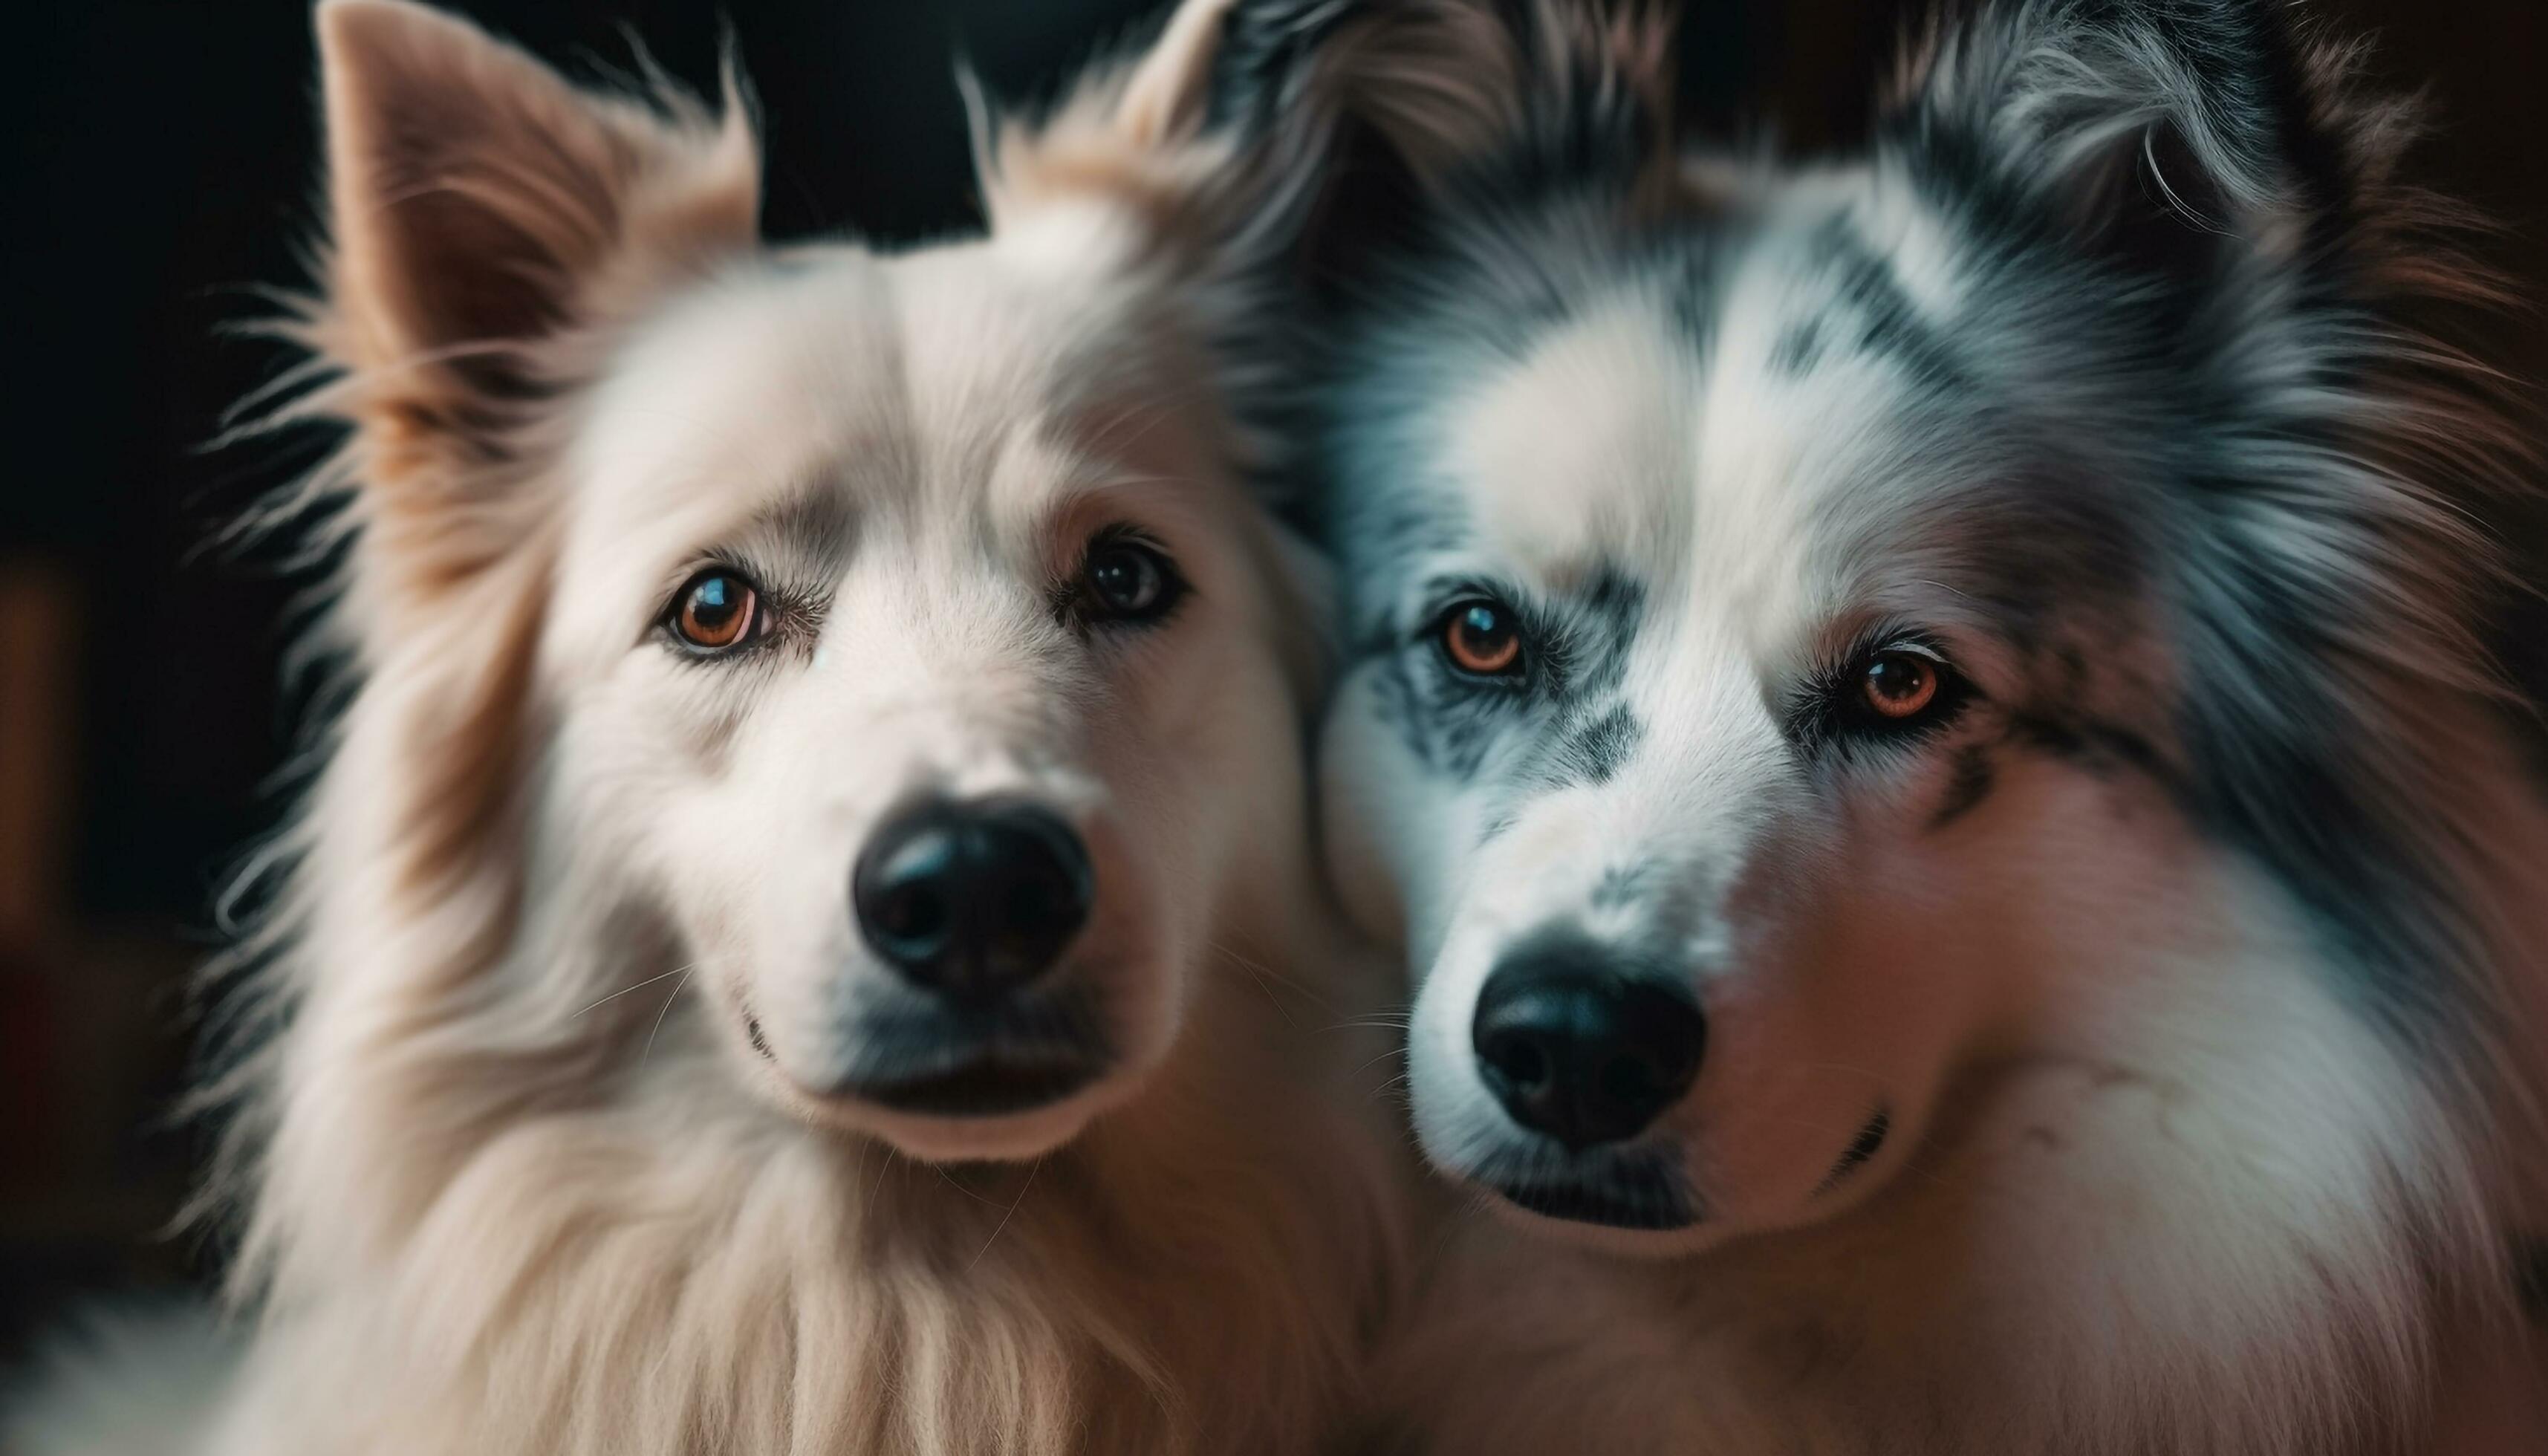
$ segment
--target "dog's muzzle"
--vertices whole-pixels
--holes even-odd
[[[1481,988],[1471,1026],[1478,1076],[1515,1126],[1534,1138],[1475,1170],[1477,1177],[1516,1206],[1547,1217],[1627,1228],[1674,1228],[1698,1221],[1698,1202],[1668,1153],[1636,1147],[1634,1140],[1687,1093],[1697,1074],[1707,1039],[1707,1021],[1687,989],[1666,971],[1571,931],[1537,935],[1506,953]]]
[[[944,1117],[993,1117],[1029,1111],[1062,1100],[1105,1074],[1115,1058],[1093,997],[1082,987],[1058,987],[990,1005],[927,1004],[864,1014],[851,1029],[859,1051],[835,1092],[901,1112]]]
[[[1094,889],[1090,859],[1078,835],[1052,812],[1018,802],[930,800],[904,811],[880,827],[862,854],[853,875],[852,902],[861,932],[873,952],[915,986],[956,1001],[983,1003],[1013,994],[1049,971],[1089,918]]]
[[[1515,1122],[1576,1151],[1632,1138],[1683,1097],[1695,1078],[1706,1042],[1706,1021],[1691,996],[1674,981],[1581,937],[1537,938],[1505,956],[1481,988],[1471,1031],[1481,1078]]]
[[[864,943],[916,995],[891,1010],[869,1012],[853,1029],[860,1051],[838,1091],[895,1110],[939,1116],[986,1117],[1026,1111],[1065,1098],[1101,1075],[1113,1059],[1101,1019],[1086,989],[1048,983],[1092,914],[1095,888],[1090,857],[1077,832],[1047,809],[1012,799],[931,800],[907,808],[879,826],[859,858],[851,882],[852,909]]]

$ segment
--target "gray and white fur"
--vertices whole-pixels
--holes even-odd
[[[2451,214],[2401,175],[2414,115],[2364,92],[2354,51],[2270,0],[2007,0],[1942,23],[1915,50],[1864,150],[1806,164],[1680,144],[1660,24],[1566,4],[1387,5],[1257,6],[1267,121],[1386,157],[1410,205],[1320,253],[1314,293],[1337,302],[1298,417],[1354,645],[1321,747],[1328,855],[1361,919],[1404,946],[1418,980],[1408,1066],[1425,1152],[1501,1214],[1453,1240],[1394,1367],[1410,1443],[1440,1451],[2238,1453],[2522,1448],[2452,1428],[2542,1429],[2540,1354],[2520,1341],[2512,1258],[2548,1226],[2540,1100],[2548,1018],[2548,815],[2478,626],[2504,578],[2478,518],[2528,485],[2529,459],[2485,371],[2418,327],[2435,310],[2497,302],[2452,246]]]

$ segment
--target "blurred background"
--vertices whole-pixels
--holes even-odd
[[[177,1287],[205,1276],[209,1252],[167,1232],[200,1142],[168,1116],[188,1055],[186,973],[218,943],[211,904],[227,865],[271,823],[300,707],[281,669],[298,583],[272,566],[206,549],[220,523],[312,461],[318,440],[208,450],[226,408],[285,366],[273,346],[222,331],[260,311],[249,285],[301,282],[296,250],[314,228],[318,151],[312,47],[303,0],[91,0],[22,6],[12,15],[10,80],[0,87],[0,174],[12,223],[0,229],[9,427],[0,446],[0,1364],[73,1295]],[[770,164],[765,221],[775,237],[847,231],[885,241],[918,240],[976,221],[952,60],[967,54],[998,97],[1030,98],[1156,8],[1144,0],[468,0],[454,7],[580,73],[628,63],[635,35],[672,73],[708,87],[725,24],[763,100]],[[2439,126],[2424,172],[2504,224],[2488,247],[2534,299],[2548,292],[2548,0],[2317,0],[2344,29],[2379,33],[2378,73],[2396,88],[2427,87]],[[1861,136],[1910,0],[1684,0],[1685,106],[1700,127],[1810,151]],[[2490,357],[2532,379],[2548,377],[2548,327],[2528,317],[2491,325]],[[2535,617],[2503,638],[2532,669],[2548,659]],[[2504,521],[2500,527],[2536,544],[2540,521]]]

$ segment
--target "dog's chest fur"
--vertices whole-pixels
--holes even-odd
[[[366,1449],[417,1452],[1286,1452],[1311,1448],[1356,1385],[1355,1354],[1394,1255],[1397,1214],[1378,1122],[1301,1057],[1284,1066],[1245,989],[1199,1009],[1195,1055],[1164,1070],[1158,1090],[1070,1146],[1026,1167],[942,1169],[774,1122],[728,1094],[686,1046],[659,1046],[648,1088],[612,1113],[527,1121],[492,1139],[468,1162],[393,1261],[306,1302],[281,1301],[217,1450],[272,1456]],[[1232,1062],[1262,1062],[1263,1081],[1225,1075]],[[1348,1038],[1327,1037],[1320,1054],[1343,1055]]]

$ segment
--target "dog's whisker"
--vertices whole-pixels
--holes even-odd
[[[1394,1099],[1404,1106],[1409,1100],[1406,1094],[1411,1089],[1410,1073],[1401,1072],[1374,1086],[1368,1095],[1367,1101],[1376,1103],[1388,1099]]]
[[[569,1019],[581,1018],[606,1003],[678,975],[684,975],[701,963],[695,961],[611,992],[575,1012]]]
[[[1309,1001],[1320,1010],[1331,1016],[1341,1015],[1338,1008],[1296,976],[1288,975],[1260,961],[1244,956],[1220,941],[1206,941],[1210,949],[1245,968],[1263,980],[1278,983]]]
[[[947,1185],[965,1196],[990,1207],[1007,1207],[996,1200],[965,1186],[955,1178],[943,1165],[933,1162],[928,1165]]]
[[[1041,1156],[1034,1162],[1016,1198],[1009,1206],[967,1268],[968,1274],[989,1251],[1031,1191],[1044,1160]]]
[[[1354,1070],[1357,1075],[1383,1062],[1402,1055],[1402,1048],[1392,1046],[1360,1063]]]
[[[1237,957],[1231,956],[1241,969],[1245,970],[1262,992],[1269,1003],[1294,1031],[1301,1030],[1299,1023],[1277,993],[1272,983],[1260,969]]]
[[[1373,1016],[1369,1017],[1348,1018],[1313,1029],[1319,1032],[1333,1032],[1357,1030],[1373,1030],[1405,1032],[1410,1029],[1411,1021],[1404,1016]]]
[[[650,1034],[640,1059],[640,1067],[645,1066],[651,1057],[651,1050],[673,1006],[688,983],[690,971],[685,967],[681,973],[682,979],[678,981],[667,998]]]

